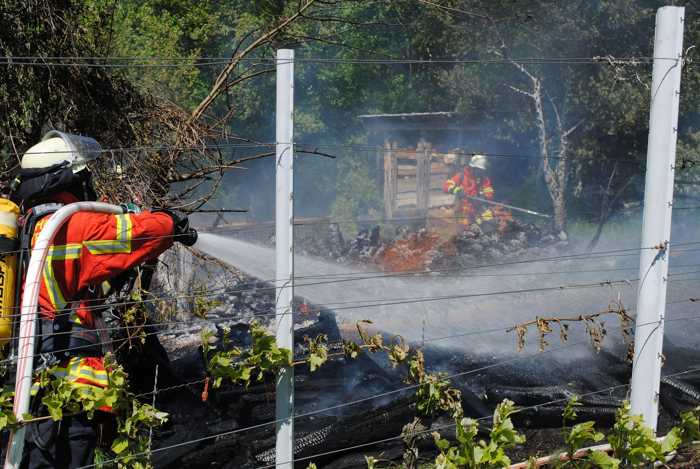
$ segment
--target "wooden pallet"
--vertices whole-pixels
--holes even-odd
[[[384,199],[385,215],[387,219],[394,218],[398,212],[414,211],[421,216],[426,216],[431,209],[443,207],[452,207],[454,203],[454,196],[443,192],[442,187],[444,182],[450,175],[450,168],[444,161],[446,155],[433,150],[428,142],[420,142],[415,149],[398,148],[397,144],[387,142],[381,151],[384,164]]]

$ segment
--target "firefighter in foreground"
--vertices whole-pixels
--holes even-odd
[[[141,212],[125,209],[125,213],[117,215],[89,212],[77,212],[59,229],[47,257],[40,291],[39,308],[38,352],[41,357],[36,366],[52,366],[57,376],[64,376],[75,386],[105,388],[108,384],[103,355],[108,352],[109,340],[100,311],[94,307],[103,303],[109,281],[142,264],[154,260],[176,241],[189,245],[196,243],[197,233],[189,227],[188,220],[166,211]],[[102,153],[99,144],[90,138],[52,131],[24,154],[18,179],[19,185],[12,196],[24,213],[21,239],[25,249],[31,246],[52,214],[61,206],[75,202],[96,200],[88,164]],[[95,448],[100,444],[110,444],[102,433],[113,421],[109,409],[101,409],[92,421],[82,414],[65,417],[62,421],[43,420],[32,424],[28,427],[23,468],[72,468],[93,464]],[[37,409],[42,394],[39,389],[31,409]]]
[[[443,191],[457,196],[455,203],[455,216],[462,231],[468,231],[472,224],[476,224],[485,231],[491,231],[496,228],[501,234],[512,221],[512,215],[508,210],[497,204],[491,204],[483,201],[490,201],[494,200],[495,190],[487,172],[488,168],[488,161],[486,155],[476,154],[469,159],[468,164],[464,165],[457,173],[443,183]],[[453,164],[456,160],[456,155],[448,154],[447,164]]]

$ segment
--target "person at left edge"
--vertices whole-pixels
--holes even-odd
[[[58,230],[48,253],[41,281],[39,301],[40,324],[38,350],[45,364],[51,364],[54,375],[64,377],[74,386],[81,388],[105,388],[108,384],[104,361],[108,342],[99,308],[94,308],[102,302],[103,283],[145,262],[152,261],[176,241],[192,246],[198,234],[189,227],[187,220],[170,213],[145,211],[138,213],[107,214],[95,212],[77,212]],[[31,248],[51,215],[63,205],[81,201],[95,201],[96,197],[88,164],[102,154],[101,147],[93,138],[52,131],[23,155],[16,190],[12,196],[22,209],[24,248]],[[82,414],[65,417],[62,421],[43,420],[29,425],[22,467],[30,469],[49,468],[69,469],[93,464],[95,448],[101,443],[101,429],[109,425],[113,419],[110,408],[102,408],[92,421]],[[33,409],[40,409],[37,401],[33,402]],[[36,401],[42,394],[38,389]]]

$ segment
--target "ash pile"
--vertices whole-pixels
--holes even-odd
[[[348,239],[343,235],[342,225],[330,223],[323,229],[301,226],[295,232],[295,245],[298,253],[322,258],[340,263],[376,264],[386,271],[436,271],[455,268],[463,268],[488,263],[521,258],[554,256],[564,251],[569,244],[565,233],[556,233],[531,223],[526,224],[514,221],[503,230],[485,229],[480,225],[472,224],[457,235],[446,235],[437,230],[411,225],[375,225],[361,228],[355,237]]]

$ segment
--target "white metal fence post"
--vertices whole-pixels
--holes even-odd
[[[276,222],[275,234],[276,260],[276,335],[278,346],[293,350],[293,312],[292,308],[294,283],[293,272],[293,110],[294,51],[285,49],[277,50],[276,79]],[[294,375],[292,367],[286,367],[277,375],[276,388],[276,468],[293,469],[294,427],[293,423],[294,401]]]
[[[646,425],[656,430],[661,369],[663,359],[662,352],[669,254],[677,132],[682,60],[684,7],[668,7],[659,8],[656,18],[650,116],[642,234],[640,260],[640,280],[638,291],[634,359],[631,384],[631,404],[633,414],[642,415]],[[659,246],[659,249],[648,249],[652,246]]]

